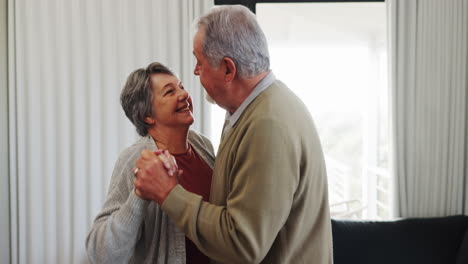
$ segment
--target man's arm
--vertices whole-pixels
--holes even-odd
[[[227,199],[227,206],[218,206],[202,201],[201,197],[185,190],[179,185],[175,185],[168,195],[160,200],[163,209],[198,247],[204,253],[212,259],[237,263],[256,263],[261,261],[267,253],[281,228],[285,223],[291,209],[293,199],[299,180],[299,157],[287,133],[287,129],[277,122],[268,119],[257,122],[249,127],[235,155],[236,159],[232,168],[234,172],[231,191]],[[166,178],[160,175],[155,178]]]

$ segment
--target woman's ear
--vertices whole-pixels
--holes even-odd
[[[154,125],[155,124],[155,120],[151,117],[145,117],[144,122],[150,125]]]
[[[225,81],[231,82],[230,81],[234,80],[237,71],[235,63],[232,59],[228,57],[224,57],[223,60],[224,65],[225,63]]]

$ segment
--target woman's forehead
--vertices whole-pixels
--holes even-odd
[[[157,74],[152,74],[150,78],[153,88],[158,90],[163,89],[167,86],[174,86],[174,85],[178,86],[182,83],[181,82],[177,76],[164,73],[155,73]]]

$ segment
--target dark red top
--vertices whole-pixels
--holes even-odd
[[[204,201],[208,201],[210,193],[212,174],[212,170],[191,146],[186,154],[177,154],[173,155],[177,162],[178,167],[183,170],[183,173],[179,180],[179,184],[188,191],[202,196]],[[202,253],[191,240],[186,237],[186,264],[204,264],[209,263],[209,258]]]

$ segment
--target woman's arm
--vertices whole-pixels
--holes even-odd
[[[115,166],[111,180],[110,186],[106,200],[100,212],[97,216],[87,237],[86,244],[89,260],[93,263],[128,263],[134,252],[136,243],[140,238],[141,234],[139,234],[149,202],[141,199],[133,192],[133,176],[132,169],[134,165],[134,161],[139,153],[136,151],[125,151],[120,156]]]

